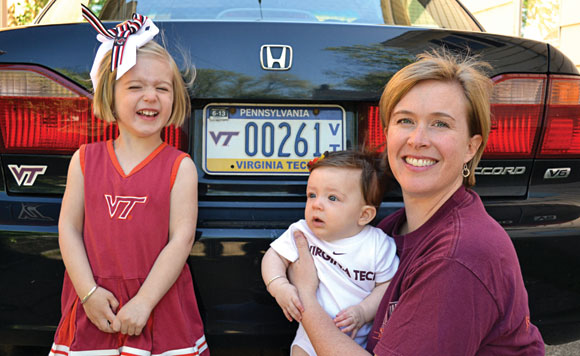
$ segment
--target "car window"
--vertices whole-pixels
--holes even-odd
[[[382,24],[404,26],[414,26],[479,31],[479,26],[456,0],[273,0],[141,0],[137,1],[117,0],[84,0],[83,2],[104,21],[117,21],[127,19],[135,12],[148,16],[156,20],[207,20],[230,21],[272,21],[332,23]],[[36,22],[40,24],[82,22],[78,0],[53,0],[47,5],[47,9],[39,17]],[[73,1],[79,9],[78,12],[61,10],[74,8]]]

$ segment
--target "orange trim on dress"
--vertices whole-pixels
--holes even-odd
[[[114,151],[113,141],[112,139],[107,142],[107,150],[109,154],[111,160],[114,166],[120,175],[124,178],[126,178],[136,173],[143,168],[157,156],[168,144],[165,142],[163,142],[150,154],[141,162],[131,170],[130,174],[125,174],[118,160]]]
[[[173,165],[171,173],[170,184],[170,191],[171,191],[174,185],[179,168],[181,163],[184,158],[189,157],[189,154],[185,153],[183,153],[179,156],[178,156]]]
[[[80,146],[79,151],[79,156],[81,168],[84,177],[85,171],[85,156],[86,144],[84,144]]]
[[[73,343],[76,332],[76,315],[78,303],[81,299],[76,298],[69,313],[65,317],[62,324],[58,334],[55,339],[55,344],[60,345],[66,345],[68,348]],[[51,351],[56,354],[68,354],[68,353],[52,348],[51,347]]]

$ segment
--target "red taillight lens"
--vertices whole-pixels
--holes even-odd
[[[18,65],[0,65],[0,153],[17,153],[66,154],[74,152],[81,144],[104,140],[116,137],[117,133],[116,125],[109,124],[94,117],[91,108],[92,96],[84,90],[43,68]],[[167,142],[183,150],[187,148],[187,138],[181,129],[167,128],[161,133]]]
[[[548,104],[546,114],[546,127],[539,152],[539,157],[561,157],[572,158],[580,157],[580,78],[576,76],[551,76],[550,80]]]
[[[511,75],[503,75],[493,78],[495,84],[491,100],[491,128],[486,148],[484,152],[484,158],[531,158],[533,154],[544,103],[545,89],[547,77],[543,75],[509,74]]]
[[[359,142],[364,143],[365,148],[374,151],[384,151],[386,140],[383,130],[378,106],[374,105],[363,105],[359,111]]]
[[[3,151],[9,153],[70,153],[77,149],[81,144],[94,141],[103,140],[113,137],[114,126],[94,118],[91,112],[91,100],[85,97],[69,98],[38,98],[21,96],[23,97],[0,97],[0,123],[2,127],[2,133]]]

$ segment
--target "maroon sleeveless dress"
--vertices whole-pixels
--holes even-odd
[[[125,175],[115,156],[112,141],[83,145],[80,150],[81,166],[83,170],[85,196],[84,243],[96,283],[114,294],[120,304],[119,309],[136,294],[148,275],[159,254],[168,242],[170,199],[170,194],[180,163],[187,154],[163,143],[130,173]],[[209,355],[189,269],[186,263],[177,280],[155,307],[140,336],[129,336],[118,333],[112,334],[101,332],[87,317],[69,278],[65,272],[61,304],[62,317],[58,327],[50,355],[167,355]]]

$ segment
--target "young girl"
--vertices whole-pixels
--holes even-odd
[[[328,152],[309,163],[310,175],[307,186],[307,200],[304,219],[292,224],[286,232],[271,244],[262,261],[262,275],[267,288],[278,303],[289,321],[293,319],[300,321],[303,309],[296,288],[288,282],[286,271],[290,262],[296,261],[298,255],[293,236],[297,230],[306,236],[320,282],[317,295],[326,312],[334,319],[336,325],[362,345],[366,344],[367,335],[381,299],[398,266],[394,241],[381,230],[368,225],[374,218],[383,196],[382,184],[385,180],[381,175],[374,155],[355,151]],[[316,354],[301,324],[292,345],[292,356]]]
[[[193,244],[197,214],[197,175],[195,165],[188,155],[162,142],[160,132],[167,125],[181,125],[189,113],[189,100],[184,82],[173,59],[163,47],[144,36],[143,32],[158,31],[150,19],[135,14],[132,25],[142,25],[135,34],[130,34],[127,41],[127,47],[121,48],[121,61],[117,61],[116,44],[103,43],[113,48],[100,60],[97,55],[94,106],[95,115],[106,121],[118,123],[119,133],[118,139],[83,146],[72,156],[59,222],[59,242],[66,271],[62,295],[62,316],[50,355],[209,355],[189,269],[185,263]],[[128,58],[132,38],[136,44],[136,63],[131,67],[120,68],[115,64]]]

